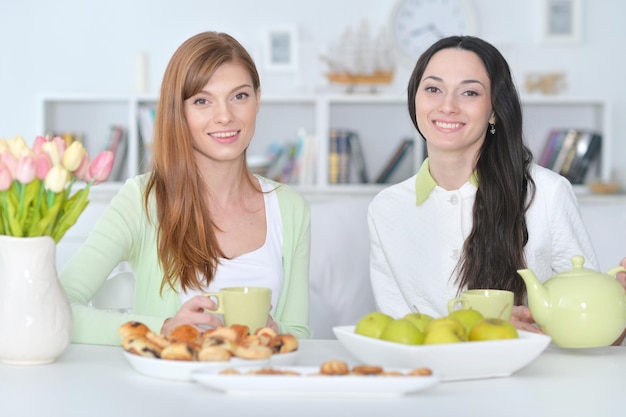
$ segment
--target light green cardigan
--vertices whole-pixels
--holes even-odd
[[[180,308],[180,295],[165,285],[163,295],[159,294],[163,273],[158,260],[156,248],[156,227],[149,222],[144,209],[143,198],[148,173],[128,180],[113,199],[85,242],[67,263],[60,273],[60,280],[71,302],[74,320],[73,343],[119,345],[121,341],[117,332],[120,325],[131,320],[143,322],[155,332],[160,330],[165,319],[174,316]],[[279,327],[280,332],[288,332],[299,338],[310,338],[309,314],[310,207],[308,202],[289,186],[262,179],[276,187],[281,214],[283,233],[283,263],[284,277],[282,290],[272,315]],[[112,271],[124,260],[130,264],[135,276],[134,308],[132,313],[122,313],[98,310],[86,305],[103,284]],[[151,197],[150,204],[151,219],[156,219],[155,199]]]

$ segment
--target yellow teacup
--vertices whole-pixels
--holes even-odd
[[[510,320],[512,313],[512,309],[514,300],[514,296],[513,292],[505,290],[483,289],[475,289],[463,291],[460,296],[452,299],[448,303],[448,311],[450,313],[458,309],[473,309],[478,311],[486,318],[499,318],[505,320]]]
[[[243,286],[245,287],[233,287],[223,288],[218,292],[211,292],[203,294],[209,297],[215,297],[217,300],[217,309],[210,313],[222,314],[224,319],[224,325],[229,326],[236,324],[245,325],[249,327],[250,333],[254,333],[257,329],[266,327],[271,304],[271,288],[253,287]]]

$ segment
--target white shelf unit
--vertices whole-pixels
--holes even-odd
[[[412,158],[403,164],[402,169],[392,179],[393,183],[413,174],[421,164],[423,141],[417,135],[408,115],[405,95],[320,94],[292,96],[263,96],[255,136],[249,148],[249,155],[264,154],[273,142],[281,144],[295,139],[300,128],[316,135],[318,151],[316,185],[301,189],[306,195],[354,195],[374,193],[384,185],[372,184],[342,184],[332,185],[328,183],[328,136],[331,128],[344,128],[358,132],[363,148],[369,177],[373,181],[402,139],[413,136],[416,142]],[[124,177],[131,177],[141,172],[142,145],[140,141],[138,122],[139,106],[156,105],[156,96],[58,95],[46,95],[41,98],[41,125],[39,131],[43,133],[72,131],[82,134],[90,155],[95,155],[105,147],[111,124],[119,124],[128,128],[128,149]],[[611,176],[610,148],[613,136],[610,130],[611,107],[607,100],[596,98],[524,97],[523,102],[526,139],[534,154],[538,157],[550,130],[559,127],[587,128],[599,131],[603,136],[601,155],[596,168],[596,176],[607,181]]]
[[[53,134],[62,134],[70,132],[79,136],[92,158],[103,149],[109,137],[111,125],[121,125],[128,128],[129,124],[129,102],[127,98],[115,96],[101,96],[73,95],[50,98],[42,98],[41,103],[41,125],[37,132],[42,135]],[[132,152],[132,145],[122,174],[127,177],[134,174]]]
[[[550,131],[555,128],[590,129],[596,131],[602,135],[602,143],[599,157],[590,169],[587,179],[595,179],[607,182],[611,180],[612,172],[611,149],[614,138],[611,128],[612,109],[609,100],[598,98],[538,97],[522,97],[524,118],[525,138],[536,159],[540,156]]]

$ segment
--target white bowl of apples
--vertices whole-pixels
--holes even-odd
[[[442,331],[439,339],[431,343],[424,344],[424,335],[412,341],[399,342],[381,339],[375,336],[366,336],[355,332],[356,326],[337,326],[332,329],[340,342],[354,357],[365,363],[376,364],[384,367],[409,368],[428,367],[440,376],[442,381],[448,381],[510,376],[536,359],[550,343],[551,337],[541,334],[518,330],[515,338],[504,338],[497,340],[484,340],[468,341],[454,340],[455,336]],[[507,337],[508,325],[501,328],[481,329]]]

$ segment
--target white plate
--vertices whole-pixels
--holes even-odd
[[[264,366],[269,364],[269,359],[257,360],[250,360],[238,358],[233,358],[229,361],[223,362],[178,361],[144,357],[123,351],[124,355],[133,368],[139,373],[150,377],[180,381],[191,381],[192,372],[197,370],[214,369],[220,369],[244,366]]]
[[[300,376],[276,375],[219,375],[220,370],[208,369],[193,372],[193,379],[203,385],[220,392],[237,395],[261,395],[276,394],[281,395],[289,394],[301,396],[367,396],[398,396],[408,394],[431,387],[439,382],[438,375],[424,376],[329,376],[319,375],[319,367],[313,367],[286,366],[272,368],[276,369],[291,370],[298,372]],[[258,367],[238,368],[243,373],[249,370],[258,369]]]
[[[270,366],[274,367],[277,366],[292,366],[296,365],[299,355],[299,351],[297,350],[292,352],[284,353],[273,354],[269,361]]]
[[[429,367],[439,375],[442,381],[446,381],[509,376],[531,362],[542,353],[551,341],[549,336],[518,330],[519,338],[494,341],[483,341],[430,345],[407,345],[380,340],[353,333],[355,326],[335,326],[333,330],[338,339],[348,351],[364,363],[386,367],[408,368]]]

